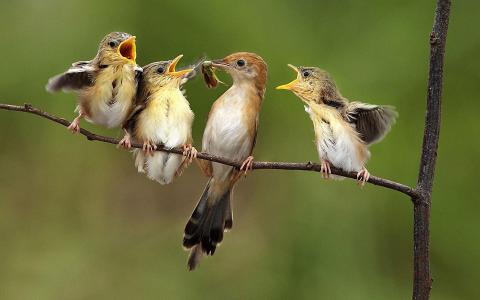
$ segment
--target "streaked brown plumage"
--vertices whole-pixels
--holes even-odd
[[[370,156],[368,146],[381,140],[389,131],[397,116],[394,107],[368,104],[359,102],[350,102],[340,94],[331,76],[325,71],[315,67],[297,67],[289,65],[297,73],[297,78],[288,84],[282,85],[276,88],[290,90],[294,93],[306,104],[305,108],[313,121],[316,138],[316,143],[322,165],[322,172],[326,178],[330,176],[330,163],[347,171],[357,172],[362,184],[369,179],[369,174],[365,167],[366,162]]]
[[[135,107],[124,125],[126,133],[120,144],[127,148],[131,146],[131,139],[144,144],[143,151],[134,149],[135,163],[139,172],[146,173],[149,178],[163,184],[169,184],[176,176],[180,175],[183,169],[196,155],[196,150],[192,146],[192,127],[194,116],[187,100],[179,88],[192,69],[175,70],[177,64],[183,55],[179,55],[174,60],[151,63],[145,66],[139,84]],[[161,144],[168,148],[183,147],[185,151],[185,156],[170,153],[154,151],[157,144]]]
[[[130,113],[136,92],[138,77],[142,70],[136,64],[136,50],[135,37],[127,33],[113,32],[104,37],[100,43],[98,51],[93,60],[73,63],[71,68],[64,73],[51,78],[46,87],[47,91],[54,92],[61,90],[77,92],[78,102],[77,110],[79,114],[68,128],[73,132],[78,132],[80,128],[79,123],[82,118],[86,118],[90,122],[112,128],[120,126]]]

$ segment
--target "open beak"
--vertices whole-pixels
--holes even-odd
[[[287,65],[294,70],[297,75],[297,78],[290,82],[290,83],[278,86],[275,88],[278,90],[284,89],[285,90],[290,90],[294,89],[296,85],[299,81],[298,76],[299,72],[298,68],[290,64]]]
[[[181,77],[193,71],[193,69],[187,69],[176,71],[176,66],[180,60],[183,56],[184,55],[180,55],[173,59],[168,68],[168,70],[167,74],[168,74],[175,77]]]
[[[135,41],[137,37],[133,36],[126,40],[121,43],[118,48],[118,53],[123,57],[135,63],[136,59],[136,45]]]

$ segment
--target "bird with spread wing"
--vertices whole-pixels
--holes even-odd
[[[331,164],[346,171],[357,172],[357,177],[362,185],[368,180],[370,175],[365,166],[370,156],[369,145],[381,141],[388,132],[395,121],[397,114],[393,107],[355,102],[350,102],[341,95],[330,75],[324,70],[314,67],[297,67],[289,65],[295,72],[298,77],[291,82],[277,87],[277,89],[291,90],[295,94],[305,103],[305,110],[313,121],[315,134],[315,141],[321,162],[321,170],[324,177],[330,177],[331,171]]]

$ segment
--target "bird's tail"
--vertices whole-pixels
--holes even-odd
[[[224,231],[232,228],[233,222],[231,206],[230,202],[232,187],[230,183],[217,182],[212,177],[207,184],[202,195],[195,208],[184,230],[183,246],[191,251],[188,261],[188,266],[189,270],[193,270],[198,264],[204,253],[208,255],[213,255],[217,246],[223,239]]]

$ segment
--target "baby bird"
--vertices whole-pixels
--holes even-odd
[[[357,178],[362,186],[368,180],[370,175],[365,166],[370,156],[368,146],[383,139],[395,121],[397,114],[393,107],[376,105],[357,102],[350,102],[340,94],[333,80],[327,72],[315,67],[298,67],[288,64],[296,72],[297,78],[291,82],[276,88],[290,90],[295,94],[306,104],[305,109],[313,122],[317,149],[321,162],[322,177],[328,178],[331,173],[330,164],[349,172],[357,172]]]
[[[60,90],[77,92],[78,98],[78,105],[76,109],[78,115],[67,128],[74,133],[80,132],[80,119],[85,118],[90,122],[112,128],[120,126],[128,116],[131,110],[136,93],[138,77],[142,70],[135,62],[136,58],[136,50],[135,37],[127,33],[113,32],[104,37],[100,44],[97,54],[93,60],[76,62],[64,73],[51,78],[45,88],[50,92],[56,92]]]
[[[209,161],[200,160],[199,164],[209,180],[184,230],[183,246],[191,251],[188,261],[188,267],[190,271],[196,267],[204,253],[208,255],[213,255],[217,246],[223,239],[224,230],[231,229],[233,222],[231,206],[231,196],[234,185],[244,172],[251,168],[253,160],[252,152],[255,144],[261,106],[264,96],[267,77],[267,65],[261,57],[253,53],[242,52],[232,54],[222,59],[204,63],[204,65],[226,71],[233,79],[233,85],[214,102],[210,111],[203,137],[202,146],[204,152],[238,161],[244,161],[239,171],[233,167]]]
[[[177,64],[183,56],[179,55],[171,61],[153,62],[143,68],[143,74],[140,79],[134,108],[124,127],[126,133],[120,144],[127,148],[131,148],[131,139],[143,143],[143,151],[139,149],[134,149],[135,163],[139,172],[146,173],[149,178],[163,184],[168,184],[181,173],[183,167],[195,157],[197,152],[192,146],[192,126],[194,115],[187,101],[180,88],[185,78],[194,69],[175,70]],[[184,147],[184,156],[165,152],[155,151],[157,143],[163,145],[167,148]]]

